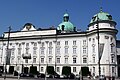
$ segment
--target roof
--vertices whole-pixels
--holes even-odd
[[[71,32],[69,31],[74,31],[74,27],[75,27],[69,20],[69,16],[66,12],[63,17],[63,22],[58,25],[57,29],[62,31]],[[64,30],[63,28],[64,26]]]
[[[112,17],[109,13],[103,12],[101,9],[101,11],[93,16],[90,22],[91,23],[93,23],[99,21],[113,21]]]

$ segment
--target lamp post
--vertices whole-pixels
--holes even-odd
[[[48,41],[46,41],[47,46],[46,55],[46,67],[45,76],[45,80],[47,80],[47,76],[46,78],[47,73],[48,61],[47,57],[48,59]]]
[[[11,27],[9,27],[8,37],[7,42],[7,50],[5,58],[6,62],[5,60],[5,71],[4,80],[6,79],[6,69],[8,56],[7,56],[9,52],[8,53],[9,49],[9,43],[10,35]]]
[[[100,44],[99,37],[100,39],[99,34],[99,18],[97,14],[97,31],[98,43],[98,63],[99,75],[100,77],[101,73],[100,62],[100,54],[99,49],[100,45],[99,47]]]
[[[56,40],[54,41],[55,45],[55,69],[54,76],[55,78],[56,70],[56,66],[57,66],[56,62],[56,58],[57,50],[56,52],[57,46],[57,34],[56,36]]]
[[[41,45],[42,35],[39,42],[38,40],[39,48],[39,74],[40,72],[40,62],[41,58],[40,60],[41,49]]]

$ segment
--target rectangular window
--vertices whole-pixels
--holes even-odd
[[[18,48],[18,55],[21,55],[21,48]]]
[[[52,42],[49,42],[49,47],[52,47]]]
[[[13,63],[14,62],[14,58],[12,57],[11,59],[11,63]]]
[[[111,55],[111,60],[112,64],[114,61],[114,57],[115,56]]]
[[[115,68],[113,66],[112,68],[112,73],[114,73],[115,72]]]
[[[57,54],[60,54],[60,48],[57,48]]]
[[[20,57],[18,57],[18,63],[20,63]]]
[[[41,50],[41,54],[44,54],[44,48],[42,46]]]
[[[73,67],[73,72],[76,72],[76,67]]]
[[[60,58],[57,58],[57,63],[60,63]]]
[[[76,45],[76,41],[73,41],[73,45],[75,46]]]
[[[83,47],[83,52],[85,55],[86,51],[86,47]]]
[[[93,57],[93,63],[95,63],[95,57]]]
[[[59,42],[58,40],[57,45],[60,46],[60,41]]]
[[[87,58],[83,58],[83,63],[87,63]]]
[[[44,47],[44,42],[42,42],[41,47]]]
[[[41,58],[41,63],[44,63],[44,58]]]
[[[76,54],[76,48],[73,48],[73,54]]]
[[[73,63],[76,63],[76,58],[73,58]]]
[[[14,50],[11,50],[11,52],[12,54],[10,55],[14,55]]]
[[[86,40],[83,40],[83,45],[86,45]]]
[[[65,63],[68,63],[68,58],[65,58]]]
[[[93,73],[95,73],[95,67],[93,67]]]
[[[105,73],[105,68],[103,66],[103,73]]]
[[[29,48],[29,43],[26,43],[26,48]]]
[[[52,54],[52,48],[49,47],[49,54]]]
[[[34,43],[34,47],[38,46],[37,45],[37,43]]]
[[[25,63],[28,63],[28,59],[25,59]]]
[[[21,48],[21,44],[18,44],[19,48]]]
[[[92,52],[95,53],[95,44],[92,44]]]
[[[33,63],[36,63],[36,58],[33,58]]]
[[[26,46],[26,54],[29,54],[29,47]]]
[[[68,45],[68,41],[65,41],[65,45]]]
[[[36,54],[36,50],[34,48],[33,53],[34,54]]]
[[[114,51],[113,48],[113,44],[111,44],[111,53],[115,52]]]
[[[92,42],[95,43],[95,39],[93,37]]]
[[[49,58],[49,63],[52,63],[52,58]]]
[[[57,72],[60,72],[60,67],[57,67]]]
[[[44,72],[44,68],[42,66],[41,68],[41,72]]]
[[[65,47],[65,54],[68,54],[68,49],[69,48]]]

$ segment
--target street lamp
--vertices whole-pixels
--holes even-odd
[[[101,74],[100,61],[100,54],[99,50],[100,46],[99,47],[100,44],[99,37],[100,39],[99,34],[99,18],[97,14],[97,26],[96,24],[97,28],[97,34],[98,38],[97,36],[98,40],[98,64],[99,74],[99,78]]]
[[[6,69],[8,57],[8,54],[10,50],[9,49],[9,43],[10,35],[11,27],[9,27],[8,37],[7,42],[7,50],[5,58],[6,62],[5,60],[5,71],[4,80],[6,79]],[[9,62],[9,64],[10,64],[10,63]]]

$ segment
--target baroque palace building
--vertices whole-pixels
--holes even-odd
[[[26,23],[23,27],[23,29],[19,31],[15,31],[5,32],[3,35],[0,40],[0,66],[1,72],[5,72],[5,70],[9,73],[14,73],[12,72],[17,71],[20,73],[28,73],[33,71],[31,70],[37,71],[35,72],[45,73],[46,71],[47,66],[52,66],[54,67],[54,71],[59,74],[62,75],[62,70],[64,66],[69,66],[71,69],[71,73],[78,75],[83,71],[88,69],[90,74],[94,76],[98,76],[99,74],[99,66],[101,74],[107,76],[118,76],[117,55],[116,39],[116,35],[118,31],[116,28],[116,23],[112,18],[112,16],[108,13],[104,12],[101,10],[100,12],[93,16],[90,22],[86,31],[78,31],[76,27],[69,21],[69,15],[66,13],[64,14],[62,23],[59,24],[57,28],[51,27],[47,29],[41,29],[43,28],[36,29],[34,25],[30,23]],[[100,60],[100,66],[99,65],[99,58]],[[98,44],[100,45],[98,48]],[[98,52],[99,49],[99,54]]]

